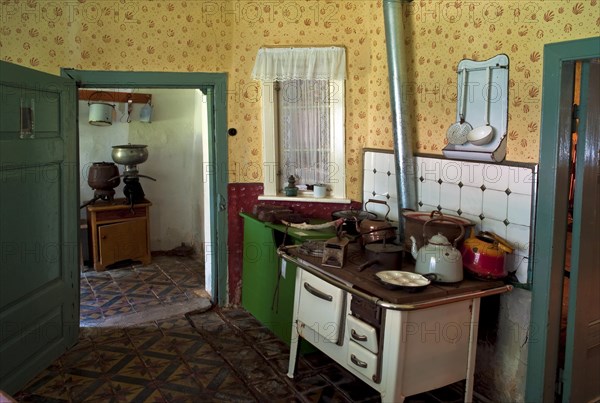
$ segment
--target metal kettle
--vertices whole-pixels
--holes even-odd
[[[475,277],[491,280],[495,280],[504,278],[509,275],[505,265],[505,255],[513,252],[513,248],[510,243],[494,233],[486,231],[482,231],[476,236],[473,229],[471,231],[470,237],[466,239],[462,247],[462,254],[465,270]]]
[[[463,280],[463,264],[461,252],[456,248],[456,244],[464,235],[464,227],[457,221],[456,225],[460,226],[461,231],[459,236],[455,239],[453,244],[443,235],[439,233],[426,240],[424,246],[417,250],[417,242],[413,235],[410,238],[412,242],[411,253],[415,260],[415,272],[422,275],[431,274],[435,275],[434,281],[444,283],[455,283]],[[423,231],[427,224],[441,218],[432,218],[423,224]]]

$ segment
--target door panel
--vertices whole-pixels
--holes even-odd
[[[573,235],[568,317],[564,377],[563,402],[581,402],[600,400],[600,385],[597,380],[600,369],[600,292],[600,267],[598,263],[600,259],[600,196],[600,95],[596,89],[600,87],[600,59],[583,62],[582,69],[580,124],[578,132],[575,190]]]
[[[74,81],[50,75],[4,62],[0,62],[0,108],[2,115],[0,122],[0,388],[13,394],[77,341],[79,322],[78,301],[79,281],[77,229],[78,225],[78,177],[76,123],[76,91]],[[21,99],[27,99],[33,107],[34,130],[32,135],[20,136],[20,115]]]

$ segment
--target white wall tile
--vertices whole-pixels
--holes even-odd
[[[515,249],[514,253],[523,256],[529,256],[530,248],[530,227],[516,224],[509,224],[507,228],[507,233],[505,239],[510,242]]]
[[[483,177],[484,181],[483,183],[487,189],[492,189],[496,190],[505,191],[509,186],[509,171],[508,166],[499,165],[491,164],[486,164],[483,168]]]
[[[363,168],[366,172],[367,170],[372,171],[375,166],[375,162],[376,158],[380,155],[380,153],[376,153],[369,151],[368,151],[364,153],[364,155]]]
[[[389,178],[386,172],[378,170],[374,175],[374,190],[376,194],[381,195],[385,195],[389,194]]]
[[[508,197],[508,212],[507,217],[510,223],[518,224],[528,226],[530,226],[531,220],[531,196],[515,193],[511,193]]]
[[[462,164],[460,161],[446,160],[442,160],[440,167],[440,177],[444,183],[448,183],[457,184],[461,181],[462,175]]]
[[[536,181],[536,177],[532,170],[533,169],[518,167],[509,167],[509,181],[508,186],[511,192],[528,195],[532,195],[532,187],[535,181]]]
[[[527,283],[528,278],[528,274],[529,258],[525,257],[519,257],[518,262],[517,268],[516,269],[516,273],[515,273],[517,278],[520,283]]]
[[[475,228],[474,229],[476,234],[480,232],[482,227],[482,222],[478,216],[462,212],[464,213],[461,216],[461,217],[469,220],[475,224]],[[470,236],[470,232],[464,236],[468,237]]]
[[[486,189],[483,193],[483,213],[486,219],[490,218],[501,221],[505,220],[507,216],[508,198],[507,194],[504,192],[491,189]]]
[[[483,183],[483,167],[485,164],[477,162],[462,162],[461,171],[461,182],[465,185],[475,187],[480,187]]]
[[[441,160],[436,158],[423,158],[420,169],[420,175],[427,180],[436,181],[440,178],[440,174]]]
[[[436,212],[437,210],[437,206],[430,205],[426,204],[421,205],[423,206],[419,206],[418,211],[430,212],[435,210]]]
[[[456,212],[460,207],[460,187],[455,184],[443,182],[440,187],[440,204],[442,208],[453,211],[452,215],[457,213]]]
[[[421,167],[423,163],[424,165],[424,158],[419,156],[417,156],[416,158],[415,156],[416,174],[418,179],[421,175],[422,170]]]
[[[393,162],[393,158],[389,158],[394,156],[392,155],[394,154],[378,153],[375,159],[374,160],[374,168],[379,172],[387,172],[391,170],[394,170],[394,165],[390,163]]]
[[[440,203],[440,186],[438,182],[430,180],[425,180],[422,184],[422,197],[421,201],[425,204],[433,205],[437,207]]]
[[[482,221],[482,231],[492,232],[497,235],[503,238],[507,239],[507,228],[503,221],[493,219],[485,217]]]
[[[397,190],[397,179],[396,175],[392,173],[392,174],[388,176],[388,188],[387,192],[389,193],[390,197],[397,198],[398,193]]]
[[[398,221],[400,216],[398,199],[394,197],[390,197],[387,201],[387,202],[390,207],[390,212],[388,216],[388,219],[395,222],[394,226],[398,227]]]
[[[365,170],[363,173],[364,177],[363,178],[363,191],[371,193],[375,188],[375,174],[371,171],[373,170]]]
[[[528,273],[528,267],[529,259],[523,256],[515,254],[505,254],[505,269],[510,273],[514,272],[517,279],[519,283],[527,283]]]
[[[461,189],[461,199],[460,208],[463,212],[471,215],[478,216],[482,213],[483,196],[483,192],[477,187],[463,186]]]

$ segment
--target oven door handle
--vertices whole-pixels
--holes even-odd
[[[357,333],[354,329],[351,329],[351,335],[352,339],[362,342],[364,342],[368,340],[368,337],[365,335],[361,335]]]
[[[304,288],[310,293],[315,296],[319,298],[330,302],[333,300],[333,296],[325,293],[317,289],[309,284],[308,282],[304,282]]]

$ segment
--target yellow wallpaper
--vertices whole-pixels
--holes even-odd
[[[78,0],[61,1],[1,0],[0,5],[0,58],[57,75],[60,67],[95,70],[180,71],[225,71],[229,73],[229,126],[238,128],[239,135],[230,138],[230,182],[261,182],[261,149],[260,88],[249,77],[259,46],[294,45],[337,45],[346,47],[348,60],[347,105],[346,109],[348,196],[359,199],[362,147],[392,148],[392,138],[382,4],[380,0],[319,1],[315,0],[206,1]],[[510,57],[509,136],[507,159],[515,161],[537,161],[539,145],[543,44],[593,36],[600,33],[600,8],[597,0],[573,1],[415,1],[404,6],[409,85],[408,91],[416,151],[441,154],[447,127],[454,121],[456,100],[456,66],[462,58],[484,60],[504,52]]]

